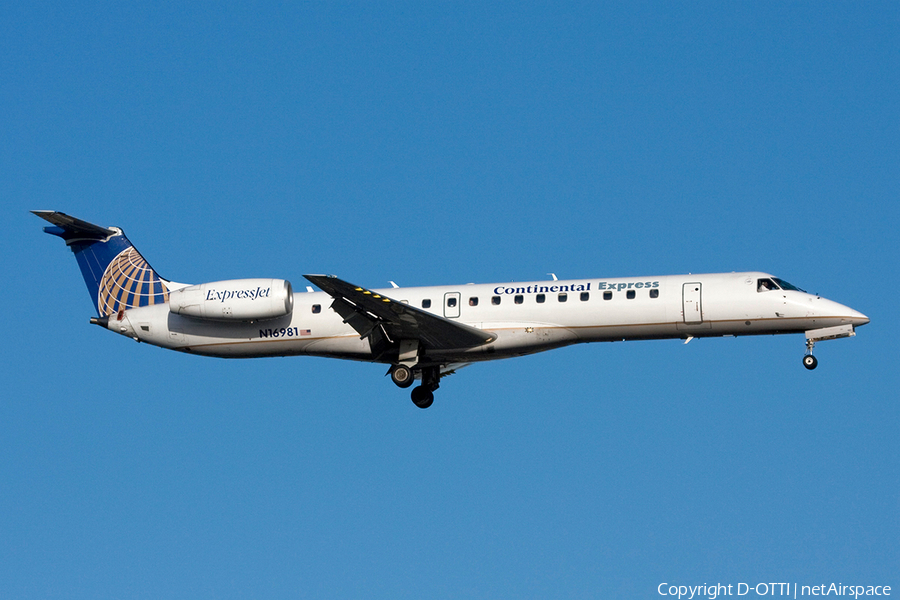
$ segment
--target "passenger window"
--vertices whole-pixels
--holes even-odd
[[[451,308],[456,307],[457,305],[457,298],[455,297],[448,297],[447,300],[447,306]]]
[[[613,295],[612,291],[605,291],[603,295],[603,299],[609,301],[607,300],[612,300],[613,296]]]
[[[499,296],[493,296],[491,300],[493,305],[500,305],[501,301],[501,297]]]
[[[627,300],[628,299],[635,299],[636,295],[636,291],[634,290],[628,290],[626,293]]]
[[[590,296],[590,293],[588,292],[582,292],[580,295],[580,300],[583,301],[588,301]]]
[[[524,295],[516,295],[515,297],[514,295],[514,300],[515,304],[523,304],[524,299],[523,296]]]
[[[650,298],[658,298],[659,296],[659,290],[657,289],[651,289],[649,294],[650,296]]]
[[[312,313],[315,314],[319,314],[321,311],[321,305],[319,304],[316,304],[312,305]]]
[[[474,307],[478,305],[478,298],[476,297],[472,297],[470,298],[469,299],[469,305]]]
[[[537,294],[536,297],[536,302],[539,303],[544,303],[545,301],[545,294]]]
[[[567,301],[567,294],[565,293],[559,293],[558,296],[558,301],[562,303]]]
[[[431,300],[429,299],[424,299],[422,302],[422,307],[426,309],[430,308],[431,306]]]

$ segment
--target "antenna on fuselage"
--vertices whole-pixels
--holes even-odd
[[[555,273],[546,273],[551,276],[554,281],[558,281],[558,279]]]

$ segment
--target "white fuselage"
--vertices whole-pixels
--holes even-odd
[[[759,291],[758,281],[772,276],[757,272],[690,275],[399,288],[373,290],[381,295],[497,335],[494,341],[472,348],[429,353],[430,358],[451,364],[503,358],[537,352],[575,343],[626,340],[797,333],[836,326],[857,326],[869,322],[863,314],[835,302],[800,291],[781,289]],[[397,359],[375,354],[368,340],[360,337],[330,306],[333,298],[324,292],[295,293],[292,313],[279,318],[251,322],[206,320],[174,314],[167,303],[135,308],[109,316],[109,329],[157,346],[208,356],[241,357],[308,355],[390,363]]]

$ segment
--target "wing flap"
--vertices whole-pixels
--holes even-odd
[[[332,308],[363,337],[368,337],[378,327],[393,344],[401,340],[418,339],[426,349],[445,350],[476,347],[494,341],[497,335],[449,320],[345,281],[333,276],[321,275],[304,275],[307,279],[334,298]]]

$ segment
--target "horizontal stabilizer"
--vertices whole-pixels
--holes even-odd
[[[38,211],[30,211],[37,216],[55,225],[55,227],[44,227],[45,232],[62,238],[68,242],[75,240],[105,240],[116,233],[115,231],[78,219],[57,211]]]

